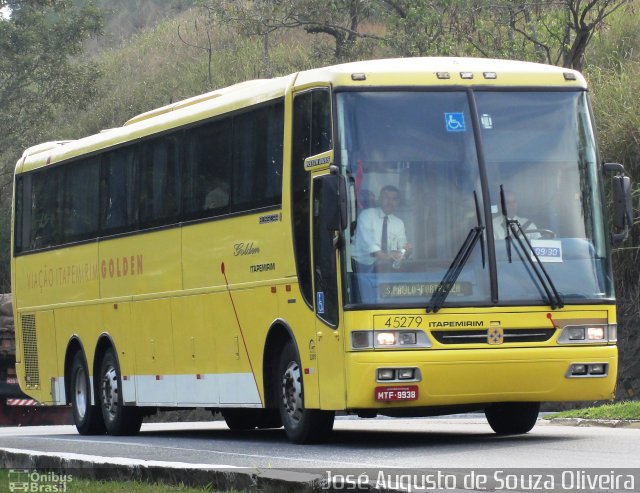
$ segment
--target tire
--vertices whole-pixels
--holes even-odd
[[[73,417],[76,428],[81,435],[99,435],[105,433],[105,427],[102,415],[99,407],[91,404],[91,388],[90,379],[85,359],[79,350],[73,357],[70,376],[70,382],[69,386]]]
[[[298,444],[318,443],[326,440],[332,431],[335,413],[331,411],[326,411],[304,408],[304,393],[301,366],[296,348],[291,340],[285,346],[281,354],[280,361],[278,367],[276,384],[277,400],[281,419],[290,442]]]
[[[228,409],[221,412],[229,429],[236,431],[241,431],[257,429],[280,428],[282,424],[278,410],[266,409]]]
[[[485,415],[488,422],[494,432],[500,435],[507,435],[524,434],[528,432],[535,426],[539,411],[540,403],[526,403],[499,403],[493,404],[485,409]]]
[[[138,408],[134,406],[129,407],[123,405],[122,388],[122,384],[119,366],[113,349],[108,349],[103,356],[100,368],[99,393],[100,407],[105,426],[108,434],[117,436],[130,435],[134,435],[139,432],[142,422],[143,415]]]

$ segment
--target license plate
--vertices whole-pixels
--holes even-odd
[[[392,386],[384,387],[382,386],[376,387],[374,393],[376,401],[403,401],[418,400],[418,386],[414,385],[409,386]]]

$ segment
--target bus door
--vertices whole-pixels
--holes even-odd
[[[344,329],[340,323],[340,281],[337,267],[339,263],[337,237],[338,231],[334,229],[337,199],[334,186],[329,185],[329,180],[338,178],[325,173],[314,177],[312,184],[312,232],[314,304],[316,316],[316,347],[319,381],[320,405],[323,410],[342,409],[346,406],[344,363]]]

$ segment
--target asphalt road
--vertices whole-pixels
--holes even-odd
[[[72,426],[0,428],[0,448],[82,455],[122,460],[144,460],[237,467],[290,469],[299,468],[376,468],[547,468],[640,468],[640,429],[591,427],[557,426],[541,420],[529,434],[512,437],[501,437],[494,434],[481,416],[418,419],[360,419],[338,418],[330,442],[319,445],[298,446],[290,444],[282,430],[266,430],[240,433],[228,430],[223,422],[144,424],[141,433],[136,437],[80,436]]]

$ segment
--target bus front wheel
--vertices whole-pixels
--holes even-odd
[[[300,361],[293,342],[288,342],[285,346],[280,358],[278,369],[278,391],[277,400],[281,418],[287,435],[291,442],[298,444],[315,443],[325,440],[329,435],[333,427],[335,413],[331,411],[326,411],[304,408],[304,401],[303,380]]]
[[[112,349],[108,349],[103,356],[101,366],[99,391],[102,414],[107,431],[111,435],[121,436],[122,435],[134,435],[139,432],[142,422],[142,415],[138,408],[123,405],[122,386],[120,371],[116,357]]]
[[[485,409],[485,415],[488,422],[492,429],[499,435],[505,435],[524,434],[528,432],[535,426],[540,407],[540,403],[532,403],[524,402],[522,403],[499,403],[493,404]]]
[[[82,435],[97,435],[105,433],[105,427],[101,413],[98,406],[91,405],[91,390],[90,379],[85,360],[81,352],[79,350],[74,356],[71,368],[71,372],[70,387],[72,410],[75,425],[78,431]]]

